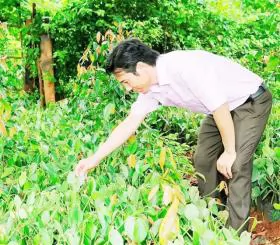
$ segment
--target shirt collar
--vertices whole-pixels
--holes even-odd
[[[168,80],[167,71],[167,64],[164,62],[166,62],[164,58],[164,54],[160,54],[156,61],[156,66],[155,66],[157,77],[158,84],[153,85],[150,87],[150,91],[153,92],[160,92],[160,86],[161,86],[165,85],[170,84],[170,80]]]

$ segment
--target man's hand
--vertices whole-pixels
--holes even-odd
[[[75,172],[76,176],[80,176],[78,177],[85,176],[85,178],[90,169],[94,168],[94,167],[98,166],[99,162],[95,160],[92,158],[88,158],[80,160],[76,167],[75,168]]]
[[[228,179],[232,178],[232,173],[231,169],[234,162],[236,158],[236,153],[231,153],[224,151],[222,155],[221,155],[217,161],[217,170],[222,174]]]
[[[95,167],[107,156],[114,150],[123,144],[136,130],[144,119],[146,115],[137,115],[129,114],[129,116],[115,128],[108,138],[104,143],[100,145],[98,149],[94,154],[94,155],[85,159],[80,160],[75,169],[75,174],[80,177],[86,177],[89,170]]]

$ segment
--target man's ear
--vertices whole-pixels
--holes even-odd
[[[143,62],[139,61],[140,62],[137,62],[136,67],[136,71],[138,74],[140,70],[140,72],[147,67],[147,64]]]

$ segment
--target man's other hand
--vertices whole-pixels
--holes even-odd
[[[222,155],[221,155],[217,161],[217,170],[222,174],[228,179],[232,178],[232,173],[231,169],[234,162],[236,158],[236,153],[231,153],[224,151]]]

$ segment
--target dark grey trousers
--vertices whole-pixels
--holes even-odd
[[[231,113],[234,124],[237,157],[232,167],[233,178],[228,183],[228,188],[229,192],[227,202],[227,206],[229,213],[228,225],[236,229],[242,227],[239,232],[248,229],[248,221],[245,225],[246,220],[249,216],[251,201],[251,186],[252,168],[253,156],[261,137],[268,119],[271,110],[272,102],[272,95],[267,89],[265,92],[253,100],[245,103],[233,110]],[[214,191],[219,183],[219,175],[217,171],[216,164],[217,160],[223,151],[223,146],[220,134],[212,115],[208,115],[202,123],[199,135],[197,150],[194,156],[194,162],[196,170],[205,176],[206,181],[199,179],[198,184],[201,195],[204,196],[210,194],[213,198],[217,193]]]

